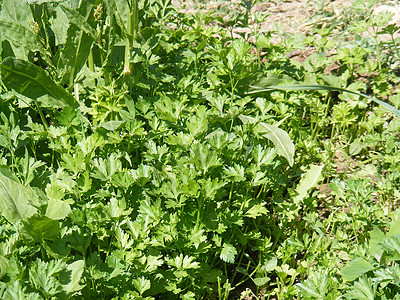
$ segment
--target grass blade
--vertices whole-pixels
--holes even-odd
[[[260,85],[253,85],[247,93],[248,94],[262,93],[274,90],[294,91],[315,90],[324,90],[344,92],[363,97],[368,99],[382,106],[387,109],[399,118],[400,118],[400,111],[390,104],[376,98],[363,93],[356,92],[348,90],[343,88],[321,85],[298,84],[284,85],[278,85],[279,83],[283,83],[284,79],[283,77],[281,78],[278,76],[267,77]]]

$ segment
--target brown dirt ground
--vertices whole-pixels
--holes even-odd
[[[349,0],[288,0],[284,1],[276,0],[262,0],[252,8],[251,13],[261,11],[269,15],[266,21],[261,24],[261,31],[275,31],[296,34],[300,33],[307,34],[314,25],[332,21],[333,19],[342,17],[341,15],[347,8],[351,6],[353,1]],[[231,0],[227,1],[219,0],[171,0],[175,5],[181,8],[182,12],[193,14],[198,12],[221,11],[229,11],[238,7],[241,0]],[[400,24],[400,3],[396,1],[380,1],[376,8],[376,11],[388,10],[394,13],[393,22]],[[237,32],[246,32],[246,29],[239,29],[238,27]],[[317,4],[325,2],[323,9]],[[324,15],[324,11],[330,13]]]

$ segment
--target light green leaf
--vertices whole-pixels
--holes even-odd
[[[125,122],[126,121],[108,121],[106,122],[102,123],[98,126],[110,131],[114,131],[120,128]]]
[[[389,236],[384,242],[380,244],[383,250],[390,254],[392,257],[393,255],[394,260],[399,260],[400,258],[400,234],[396,234],[396,235]]]
[[[254,278],[253,281],[256,286],[264,286],[266,284],[270,281],[270,278],[268,277],[262,277],[260,278]]]
[[[290,137],[287,132],[283,130],[276,126],[260,122],[259,124],[261,132],[267,132],[263,136],[268,139],[272,141],[278,152],[278,154],[286,158],[290,166],[293,166],[294,160],[295,147]],[[243,115],[238,116],[245,125],[248,122],[255,122],[254,118]]]
[[[19,227],[19,232],[22,237],[26,240],[32,242],[40,242],[45,239],[52,240],[58,237],[59,233],[60,225],[58,221],[49,218],[45,216],[36,214],[26,219],[23,219]]]
[[[55,8],[56,16],[54,20],[51,25],[50,25],[54,33],[55,39],[55,43],[57,46],[60,45],[64,45],[66,41],[68,28],[69,28],[69,22],[68,18],[59,5]]]
[[[150,289],[151,285],[151,281],[142,276],[138,278],[133,280],[133,284],[136,289],[139,293],[141,295],[143,295],[144,292]]]
[[[345,280],[353,281],[364,274],[370,271],[375,270],[375,267],[370,263],[364,259],[360,258],[355,258],[357,259],[352,260],[349,264],[344,267],[341,272],[342,275]]]
[[[49,200],[45,215],[49,218],[55,220],[60,220],[65,218],[71,212],[71,208],[69,204],[65,201],[57,200]]]
[[[294,197],[294,203],[296,204],[300,203],[303,199],[307,197],[308,193],[309,190],[317,186],[318,183],[323,179],[322,172],[324,166],[312,165],[310,165],[310,167],[305,174],[303,174],[302,178],[296,188],[297,196]]]
[[[23,185],[15,181],[4,175],[0,171],[0,212],[3,217],[9,222],[15,224],[21,219],[30,217],[37,211],[35,207],[30,203],[36,204],[39,202],[37,197],[31,188]]]
[[[388,233],[387,234],[388,237],[391,236],[398,234],[400,234],[400,215],[392,224]]]
[[[84,286],[79,284],[85,267],[85,264],[83,260],[78,260],[67,266],[66,270],[62,271],[60,275],[60,282],[62,285],[63,289],[67,294],[71,294],[74,292],[81,290]]]
[[[22,25],[28,27],[33,19],[32,12],[29,5],[26,1],[16,0],[8,0],[6,1],[2,1],[1,12],[0,17],[4,20],[8,20]]]
[[[224,243],[220,254],[220,258],[224,261],[230,263],[234,263],[235,257],[236,254],[237,256],[237,251],[235,247],[228,243]]]
[[[8,265],[8,260],[6,258],[1,255],[0,256],[0,279],[6,274]]]
[[[252,206],[245,214],[246,217],[255,218],[256,218],[262,215],[268,215],[268,212],[266,208],[261,204],[259,204]]]
[[[23,60],[7,57],[1,65],[1,79],[8,89],[12,89],[25,96],[34,99],[40,99],[42,97],[47,96],[51,97],[53,106],[56,107],[73,106],[77,106],[77,103],[72,95],[70,94],[52,80],[43,69],[29,62]]]
[[[12,22],[13,21],[0,20],[0,30],[3,37],[14,44],[22,46],[27,49],[31,51],[44,51],[43,46],[38,37],[32,30],[30,30],[18,23]]]
[[[385,239],[385,235],[378,227],[374,226],[374,227],[370,234],[368,253],[374,256],[378,261],[379,262],[383,252],[382,248],[380,245]]]

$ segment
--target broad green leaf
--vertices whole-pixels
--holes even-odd
[[[59,233],[60,225],[58,221],[49,218],[45,216],[36,214],[26,219],[23,219],[19,227],[19,233],[25,240],[33,242],[40,242],[43,240],[52,240],[58,237]]]
[[[0,30],[2,39],[6,40],[17,46],[21,46],[22,48],[27,50],[26,52],[22,51],[22,54],[17,56],[20,58],[27,58],[28,54],[27,51],[31,51],[33,52],[38,51],[42,53],[44,58],[46,58],[45,50],[38,36],[31,30],[27,28],[20,24],[13,21],[0,20]]]
[[[73,84],[76,76],[80,71],[87,61],[89,54],[91,48],[94,41],[92,37],[86,33],[74,24],[71,24],[68,29],[67,33],[67,37],[64,48],[62,49],[59,61],[57,63],[58,68],[59,72],[59,76],[62,78],[62,82],[68,83],[71,87]]]
[[[321,85],[303,84],[281,85],[277,84],[285,84],[285,80],[287,83],[287,78],[285,78],[275,75],[277,76],[271,76],[271,79],[268,81],[262,82],[252,86],[250,90],[247,94],[261,93],[266,92],[273,90],[297,91],[312,90],[324,90],[344,92],[363,97],[373,101],[387,109],[395,115],[400,118],[400,111],[393,106],[385,102],[374,97],[372,97],[363,93],[355,92],[350,90],[337,87],[327,86]]]
[[[382,246],[381,248],[380,244],[386,239],[385,235],[378,227],[374,226],[374,227],[370,234],[368,253],[374,256],[378,261],[379,262],[383,252]]]
[[[43,69],[29,62],[23,60],[7,57],[1,65],[1,77],[2,81],[8,89],[13,89],[19,93],[27,97],[40,100],[41,97],[48,96],[54,107],[77,106],[77,102],[75,101],[74,97],[53,81]]]
[[[96,31],[86,20],[79,12],[69,7],[62,4],[60,6],[68,18],[71,23],[72,23],[87,34],[90,35],[93,40],[95,40],[97,35]]]
[[[392,224],[388,233],[387,234],[388,237],[393,235],[400,234],[400,216],[398,216],[398,217]]]
[[[220,254],[220,258],[224,261],[230,263],[234,263],[235,259],[236,254],[237,256],[237,251],[235,247],[228,243],[224,243]]]
[[[341,273],[344,279],[347,280],[352,281],[356,279],[366,273],[370,271],[375,270],[375,267],[370,263],[364,259],[360,258],[357,258],[353,260],[347,265],[342,269]]]
[[[13,224],[17,223],[21,219],[31,217],[37,211],[35,207],[30,203],[37,204],[39,201],[36,195],[30,187],[26,187],[4,175],[0,171],[0,211],[2,216],[9,222]]]
[[[55,39],[55,43],[57,46],[60,45],[64,45],[66,41],[67,37],[67,33],[69,26],[69,22],[68,18],[60,6],[57,6],[55,10],[56,14],[56,16],[54,20],[50,25],[54,33]]]
[[[126,209],[126,204],[124,199],[117,200],[116,198],[112,198],[109,203],[105,208],[109,215],[113,220],[117,219],[123,216],[129,215],[131,213],[131,209]]]
[[[287,132],[283,130],[276,126],[267,124],[260,121],[259,125],[262,132],[267,132],[263,136],[268,139],[272,141],[278,152],[278,154],[286,158],[290,166],[293,166],[294,160],[295,147],[290,137]],[[238,116],[245,125],[248,122],[255,122],[254,118],[243,115]]]
[[[67,294],[71,294],[82,289],[85,286],[79,284],[85,267],[85,264],[83,260],[79,260],[74,262],[67,266],[66,270],[63,270],[60,275],[60,282],[62,285],[63,289]]]
[[[65,201],[57,200],[49,200],[45,215],[49,218],[55,220],[60,220],[65,218],[71,212],[71,208],[69,204]]]
[[[33,19],[33,17],[31,9],[27,2],[28,1],[14,0],[7,0],[2,2],[0,17],[1,19],[11,21],[14,23],[18,23],[26,27],[30,26],[30,23]]]
[[[324,166],[312,165],[310,165],[310,167],[305,174],[303,174],[302,178],[296,188],[297,196],[295,196],[293,200],[296,204],[300,203],[303,199],[307,197],[308,193],[309,190],[313,188],[323,179],[322,172]]]
[[[128,28],[127,30],[129,16],[129,12],[130,10],[129,5],[131,1],[123,0],[110,0],[110,1],[115,9],[114,14],[114,16],[118,24],[121,28],[121,29],[125,31],[124,33],[127,34]]]

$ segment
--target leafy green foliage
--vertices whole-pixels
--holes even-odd
[[[285,37],[283,43],[270,43],[271,33],[261,33],[258,26],[269,18],[258,11],[252,22],[250,12],[255,2],[245,1],[227,18],[210,14],[194,16],[182,14],[167,0],[0,1],[0,72],[0,299],[159,299],[225,299],[249,295],[283,299],[337,299],[342,295],[356,299],[394,299],[399,292],[400,225],[396,210],[399,194],[399,93],[394,58],[398,41],[394,36],[398,28],[386,24],[387,16],[374,17],[353,27],[354,40],[337,43],[330,29],[314,28],[322,39]],[[317,51],[301,63],[285,56],[292,48],[313,47]],[[392,35],[391,43],[381,42],[377,30],[367,42],[358,35],[370,25]],[[368,1],[358,0],[352,10],[354,20],[364,8],[372,9]],[[233,37],[236,26],[251,27],[251,38]],[[323,72],[335,62],[339,68],[327,75]],[[329,56],[323,52],[333,47],[338,51]],[[372,78],[365,75],[381,72]]]

